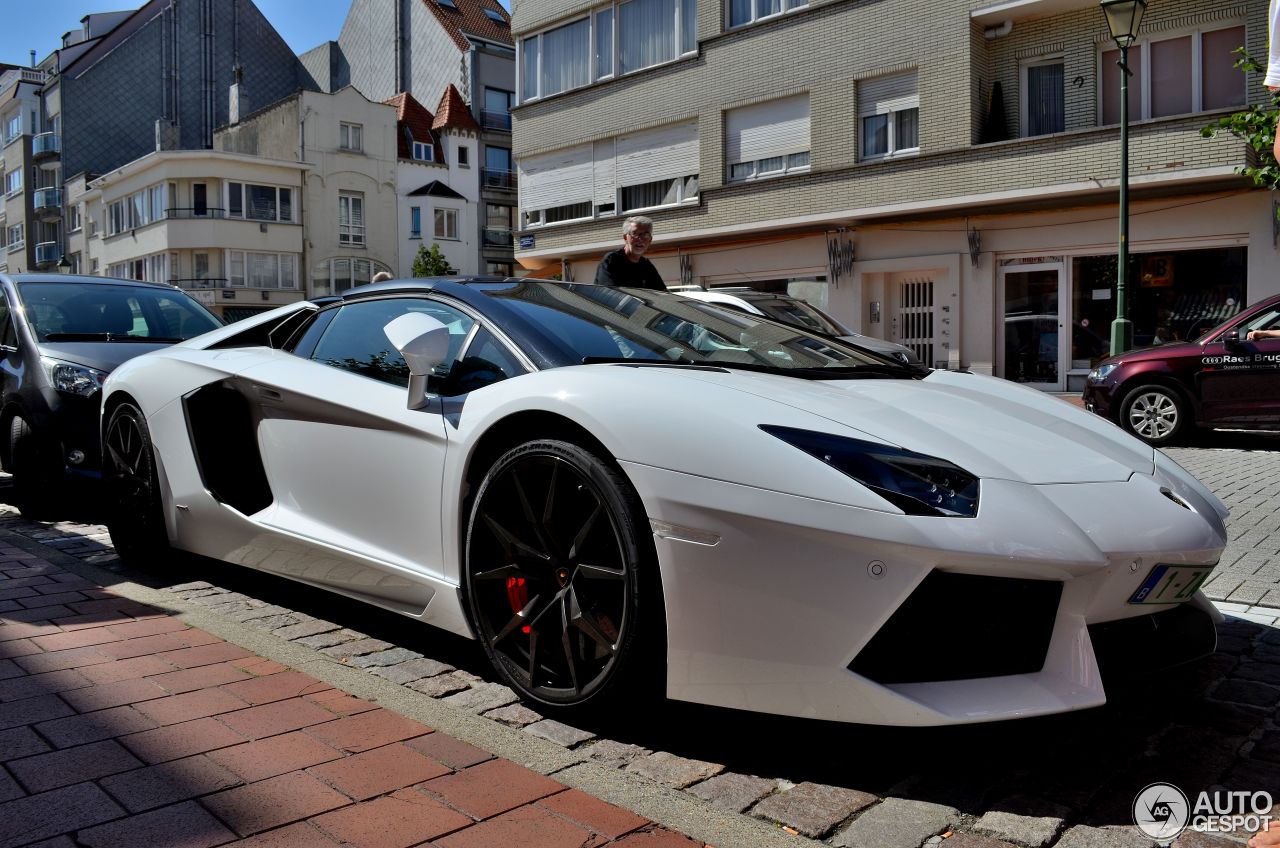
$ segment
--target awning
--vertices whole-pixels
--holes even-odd
[[[1098,8],[1098,0],[1006,0],[971,11],[972,20],[984,25],[996,25],[1008,20],[1016,22],[1089,8]],[[1105,18],[1099,8],[1098,13],[1098,21],[1100,28],[1105,27]]]

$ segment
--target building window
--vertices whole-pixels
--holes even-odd
[[[482,173],[482,187],[515,190],[516,186],[516,174],[510,149],[486,145],[484,149],[485,161]]]
[[[82,228],[83,210],[82,204],[71,204],[68,209],[68,233],[79,232]]]
[[[194,279],[199,280],[205,280],[209,278],[210,274],[210,255],[205,252],[197,252],[193,254],[193,269]]]
[[[1232,52],[1245,44],[1245,26],[1235,26],[1212,30],[1197,30],[1174,37],[1138,42],[1129,52],[1129,66],[1133,73],[1129,87],[1130,118],[1136,120],[1239,107],[1246,103],[1246,78],[1234,65],[1236,58]],[[1116,124],[1120,120],[1118,49],[1102,51],[1101,94],[1102,98],[1101,119],[1104,125]]]
[[[434,238],[454,240],[458,240],[458,211],[453,209],[434,209]]]
[[[513,104],[514,96],[513,92],[486,87],[484,91],[484,106],[482,112],[482,126],[486,129],[510,132],[512,127],[510,109]]]
[[[459,167],[466,168],[470,168],[469,155],[469,146],[459,146],[457,153],[457,163]]]
[[[911,73],[873,79],[860,82],[858,92],[862,137],[862,157],[866,160],[919,152],[919,105],[916,72]]]
[[[421,238],[421,207],[410,207],[410,238]]]
[[[25,246],[24,227],[25,226],[21,223],[7,227],[7,234],[6,239],[8,252],[13,253]]]
[[[290,188],[234,182],[228,182],[228,217],[242,218],[246,220],[292,222],[292,192]]]
[[[4,144],[7,145],[22,134],[22,120],[20,112],[16,112],[5,119],[4,126]]]
[[[513,270],[513,263],[508,263],[487,261],[485,274],[507,277],[511,277]]]
[[[744,25],[755,21],[762,20],[799,8],[807,7],[807,0],[729,0],[729,23],[731,27]]]
[[[21,167],[10,171],[5,174],[5,192],[6,196],[12,196],[22,191],[23,182],[23,176]]]
[[[619,0],[580,19],[522,39],[518,45],[521,101],[527,101],[584,86],[596,80],[636,71],[696,53],[696,0]],[[772,0],[756,0],[767,5]]]
[[[1065,127],[1064,63],[1062,59],[1052,59],[1033,62],[1022,66],[1022,96],[1021,100],[1022,118],[1022,135],[1026,137],[1063,132]]]
[[[233,287],[247,287],[263,289],[293,289],[297,288],[296,273],[296,264],[297,258],[294,254],[280,253],[266,253],[229,250],[227,254],[228,282]]]
[[[420,161],[434,161],[434,145],[428,142],[422,142],[414,141],[412,144],[412,159]]]
[[[364,258],[337,258],[320,261],[312,267],[312,296],[325,296],[344,292],[354,287],[368,283],[374,274],[380,271],[392,271],[388,267],[378,262]]]
[[[365,231],[363,209],[363,194],[353,193],[339,193],[339,243],[343,245],[360,246],[365,245]]]
[[[804,94],[731,110],[726,116],[726,160],[729,166],[729,180],[739,180],[766,178],[808,170],[810,155],[810,104],[808,95]]]
[[[358,152],[363,151],[362,136],[362,125],[353,123],[340,122],[340,130],[339,147],[343,150]]]
[[[699,162],[697,122],[687,122],[646,130],[524,158],[519,162],[520,202],[521,215],[526,226],[611,215],[639,209],[695,202],[698,197],[698,174]]]

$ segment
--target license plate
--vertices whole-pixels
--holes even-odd
[[[1213,566],[1157,564],[1151,571],[1140,587],[1129,600],[1129,604],[1177,604],[1190,600],[1212,571]]]

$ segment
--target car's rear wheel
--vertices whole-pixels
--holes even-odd
[[[112,410],[104,435],[104,473],[108,499],[108,529],[117,553],[124,560],[142,564],[150,564],[169,551],[153,448],[144,414],[132,404],[124,403]]]
[[[63,469],[57,450],[22,417],[18,415],[12,419],[9,433],[10,465],[13,481],[14,504],[27,519],[38,519],[48,517],[52,512],[59,491],[63,489]]]
[[[1187,404],[1175,390],[1163,385],[1150,384],[1137,387],[1127,394],[1121,407],[1120,422],[1122,427],[1153,446],[1162,446],[1174,443],[1189,425]]]
[[[665,649],[660,598],[647,540],[640,530],[645,514],[632,488],[616,470],[587,449],[565,441],[537,440],[510,449],[489,469],[474,499],[467,536],[465,588],[472,621],[489,658],[509,686],[544,708],[582,708],[616,700],[622,693],[639,694],[645,682],[657,691],[661,680],[644,680],[646,665]]]

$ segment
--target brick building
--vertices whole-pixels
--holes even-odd
[[[1116,197],[1119,172],[1117,54],[1096,0],[634,0],[622,4],[525,0],[512,13],[518,72],[513,148],[520,179],[520,264],[589,280],[600,255],[618,245],[622,218],[640,212],[656,219],[654,260],[669,285],[739,285],[792,291],[826,308],[856,331],[913,345],[930,363],[996,374],[1049,389],[1079,388],[1091,361],[1105,350],[1115,307]],[[1216,118],[1266,97],[1259,78],[1233,69],[1235,47],[1265,54],[1267,0],[1150,0],[1139,43],[1131,51],[1131,314],[1138,343],[1191,334],[1248,302],[1280,290],[1272,198],[1235,174],[1247,157],[1242,143],[1229,137],[1202,139],[1199,130]]]

